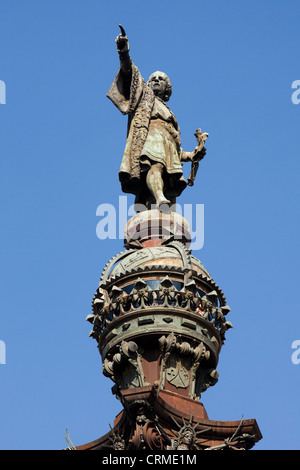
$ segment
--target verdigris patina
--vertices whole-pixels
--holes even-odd
[[[120,68],[109,90],[107,96],[124,115],[128,115],[128,129],[125,149],[119,173],[122,189],[126,193],[131,193],[136,196],[135,203],[138,211],[140,206],[149,209],[155,204],[159,209],[164,205],[170,206],[176,202],[176,197],[180,195],[187,185],[193,185],[199,161],[203,158],[206,152],[204,144],[208,134],[198,129],[195,134],[198,144],[192,152],[186,152],[181,148],[180,129],[173,113],[166,104],[172,93],[171,82],[165,73],[159,71],[152,73],[146,84],[138,69],[133,63],[130,56],[128,39],[122,26],[120,25],[121,33],[116,39],[117,48],[120,60]],[[183,175],[182,165],[185,161],[192,161],[192,170],[187,183]]]

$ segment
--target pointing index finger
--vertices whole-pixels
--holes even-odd
[[[124,37],[126,37],[126,34],[124,29],[122,25],[120,23],[119,26],[121,31],[121,35]]]

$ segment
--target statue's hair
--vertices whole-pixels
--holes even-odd
[[[154,74],[158,74],[157,73],[163,76],[166,82],[166,87],[165,94],[163,99],[164,101],[168,101],[172,94],[172,86],[169,78],[165,73],[160,71],[155,71],[157,72],[152,73],[149,78],[147,84],[149,84],[149,82]]]

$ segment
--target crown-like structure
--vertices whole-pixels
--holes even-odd
[[[115,419],[113,428],[105,435],[93,442],[77,447],[77,449],[154,450],[250,449],[262,437],[256,421],[252,419],[237,421],[218,421],[210,420],[201,401],[203,392],[217,383],[219,375],[217,369],[220,354],[227,332],[232,326],[228,318],[230,310],[222,291],[199,260],[190,251],[191,231],[188,222],[178,213],[164,213],[158,210],[149,210],[136,215],[126,224],[124,242],[125,250],[112,258],[105,266],[97,289],[92,302],[92,313],[86,318],[92,325],[90,336],[96,340],[101,357],[104,375],[113,381],[113,392],[122,403],[124,409]]]

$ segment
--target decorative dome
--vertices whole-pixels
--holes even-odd
[[[175,277],[179,281],[181,277],[183,283],[187,278],[194,278],[204,294],[214,290],[217,292],[220,305],[226,305],[226,300],[222,291],[212,278],[201,262],[195,257],[191,253],[181,242],[175,241],[166,242],[164,245],[157,246],[133,248],[125,250],[114,257],[107,263],[102,273],[99,287],[107,289],[114,284],[119,285],[133,276],[142,275],[148,277],[154,276],[158,279],[162,279],[166,274]]]

